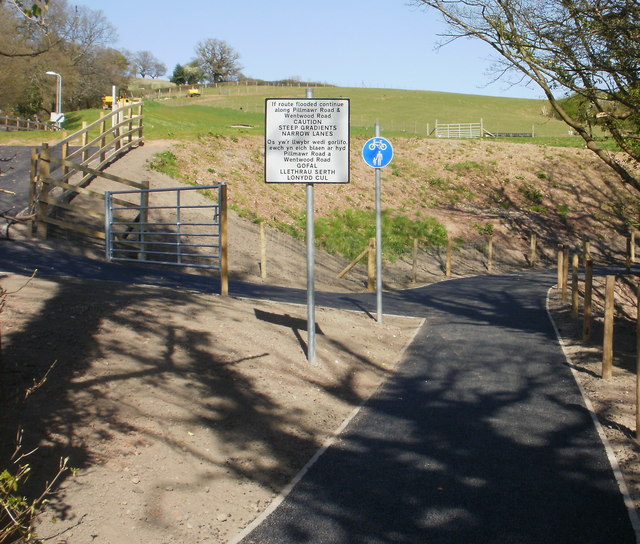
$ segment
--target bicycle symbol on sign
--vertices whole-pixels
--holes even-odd
[[[376,148],[382,151],[386,150],[388,146],[387,145],[383,140],[379,140],[375,139],[368,145],[369,150],[375,150]]]

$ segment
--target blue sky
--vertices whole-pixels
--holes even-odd
[[[299,0],[237,0],[233,1],[117,0],[69,0],[71,5],[75,3],[103,11],[110,22],[118,28],[119,41],[112,46],[132,51],[149,50],[167,66],[170,74],[177,63],[183,64],[193,60],[196,42],[211,38],[224,40],[239,53],[244,75],[267,80],[275,80],[294,77],[345,86],[410,89],[542,99],[542,92],[535,87],[511,86],[505,81],[493,82],[488,72],[494,55],[489,47],[476,40],[459,40],[440,49],[435,49],[444,26],[438,14],[408,5],[407,0],[325,0],[318,2]]]

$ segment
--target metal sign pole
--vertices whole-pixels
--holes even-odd
[[[306,98],[268,98],[265,102],[265,182],[270,183],[297,183],[306,185],[307,298],[308,338],[306,353],[309,364],[316,365],[315,326],[315,263],[314,186],[318,183],[349,183],[350,99],[315,99],[313,89],[307,89]]]
[[[309,182],[306,186],[306,225],[307,259],[307,327],[308,331],[307,354],[308,362],[312,365],[316,365],[315,349],[315,271],[314,267],[315,257],[315,240],[314,217],[314,184]],[[311,87],[306,90],[306,98],[314,98],[314,92]]]
[[[381,194],[381,168],[375,168],[375,189],[376,211],[376,294],[377,316],[377,323],[382,323],[382,234]],[[375,129],[375,136],[380,138],[380,125],[376,122]]]

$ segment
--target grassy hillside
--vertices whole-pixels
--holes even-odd
[[[378,121],[383,131],[389,136],[405,134],[425,136],[434,129],[435,122],[448,123],[479,122],[482,118],[486,130],[497,132],[533,132],[542,137],[567,136],[566,124],[546,116],[550,109],[546,101],[540,100],[506,98],[424,91],[327,87],[314,88],[314,96],[318,98],[351,98],[351,124],[354,135],[369,131]],[[234,110],[241,118],[250,119],[251,114],[263,115],[265,98],[289,97],[304,98],[306,89],[302,87],[261,87],[240,85],[229,87],[204,89],[200,98],[186,98],[175,93],[161,103],[170,107],[198,106],[202,104]]]
[[[555,145],[582,146],[581,139],[568,136],[567,125],[548,116],[549,107],[545,100],[516,99],[424,91],[327,87],[318,87],[314,89],[316,98],[349,98],[351,102],[351,132],[353,136],[371,136],[376,122],[380,123],[383,134],[388,137],[416,136],[425,138],[434,129],[436,121],[443,123],[481,122],[488,131],[496,132],[535,132],[537,138],[525,141]],[[201,98],[189,98],[175,90],[168,94],[157,95],[157,100],[145,100],[145,136],[149,139],[168,139],[193,140],[203,135],[220,135],[264,134],[264,102],[266,98],[285,97],[305,97],[305,87],[278,87],[239,85],[216,88],[203,89]],[[95,109],[67,113],[66,131],[68,135],[82,127],[82,121],[92,122],[98,118],[101,110]],[[36,141],[45,136],[48,141],[55,135],[39,133],[22,135],[0,133],[0,143],[22,139],[28,142]]]
[[[349,210],[372,210],[372,172],[360,159],[360,150],[366,138],[373,134],[373,123],[379,120],[384,135],[394,139],[395,158],[385,172],[384,202],[386,209],[418,222],[435,216],[453,235],[485,232],[489,223],[507,239],[524,241],[534,231],[552,243],[563,239],[575,243],[582,238],[613,239],[630,226],[640,225],[638,196],[628,191],[594,155],[584,149],[580,138],[567,136],[566,125],[545,116],[545,101],[412,91],[323,87],[314,89],[317,98],[344,97],[351,98],[351,160],[352,182],[347,186],[319,187],[316,198],[319,217],[329,218]],[[304,191],[298,186],[267,186],[263,180],[264,99],[279,96],[304,97],[304,87],[228,87],[204,90],[201,98],[187,98],[174,93],[165,99],[145,102],[145,138],[180,140],[171,161],[185,182],[228,182],[232,205],[245,216],[297,230],[304,208]],[[440,140],[425,136],[437,118],[440,122],[473,122],[482,119],[488,131],[529,131],[534,124],[538,138],[500,143],[487,138],[480,140]],[[0,133],[0,143],[35,143],[60,138],[60,134],[34,133],[18,136],[14,133]],[[100,109],[68,113],[65,133],[79,129],[84,121],[91,122],[99,117]],[[576,148],[563,150],[558,145]]]

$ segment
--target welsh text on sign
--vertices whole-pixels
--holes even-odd
[[[349,127],[350,104],[348,99],[280,99],[266,99],[265,164],[265,182],[270,183],[349,183],[349,154],[350,126]]]

